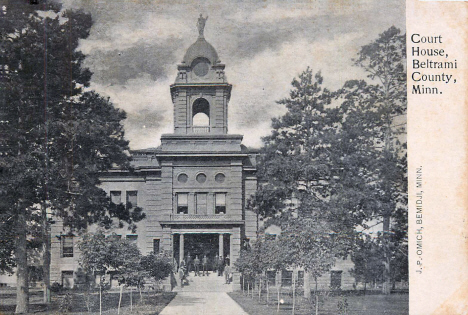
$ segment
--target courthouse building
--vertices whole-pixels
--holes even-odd
[[[257,187],[256,170],[256,153],[248,150],[242,143],[242,135],[228,134],[228,108],[232,87],[228,82],[224,71],[225,65],[221,62],[215,49],[203,37],[203,28],[199,29],[200,36],[187,50],[182,61],[177,67],[178,72],[174,83],[169,87],[173,103],[174,133],[161,135],[161,145],[155,149],[132,151],[134,171],[113,170],[102,176],[102,188],[110,195],[114,204],[129,202],[144,209],[147,218],[139,223],[137,233],[121,236],[136,241],[143,253],[169,251],[178,262],[188,254],[201,257],[205,254],[212,260],[221,255],[225,258],[229,255],[231,264],[237,259],[242,245],[256,238],[257,228],[257,216],[246,208],[246,201],[250,195],[254,194]],[[52,251],[51,281],[70,285],[73,281],[73,275],[79,266],[78,261],[77,241],[74,237],[65,235],[58,224],[52,227],[51,245]],[[234,283],[239,283],[239,276],[234,274]],[[129,231],[122,230],[123,234]]]
[[[226,66],[221,62],[215,49],[203,37],[204,19],[201,27],[199,18],[199,37],[187,50],[182,61],[177,67],[178,72],[174,83],[169,87],[173,103],[174,133],[162,135],[159,148],[132,151],[134,171],[112,170],[102,176],[102,187],[116,204],[126,203],[143,208],[147,218],[138,224],[137,234],[130,234],[125,228],[116,232],[122,236],[137,243],[143,254],[151,252],[169,252],[179,264],[183,258],[207,255],[212,264],[217,257],[229,258],[232,266],[239,256],[241,247],[256,239],[259,226],[258,217],[246,208],[246,201],[257,190],[256,165],[257,154],[242,145],[243,135],[228,134],[228,108],[232,87],[228,82],[224,71]],[[78,238],[66,234],[59,223],[51,226],[51,283],[56,282],[65,286],[73,286],[79,267]],[[337,287],[348,289],[353,287],[354,280],[349,271],[353,266],[351,261],[339,259],[331,272],[320,278],[320,288]],[[272,283],[290,284],[293,271],[302,282],[305,272],[296,270],[286,270],[279,274],[267,272]],[[234,289],[240,289],[240,275],[234,271],[233,277]],[[265,233],[280,234],[274,227],[270,227]],[[170,290],[174,284],[167,280],[165,286]]]

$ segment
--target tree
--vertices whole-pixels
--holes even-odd
[[[2,206],[2,223],[12,222],[17,236],[14,251],[17,274],[17,313],[25,313],[28,309],[28,283],[27,264],[28,222],[34,222],[42,228],[45,292],[48,292],[50,253],[48,238],[48,228],[50,221],[49,210],[53,216],[62,218],[65,225],[79,230],[95,222],[109,227],[115,219],[128,223],[134,228],[133,223],[141,220],[144,216],[139,208],[112,205],[103,190],[99,188],[99,174],[113,167],[129,168],[128,143],[125,139],[121,122],[125,117],[125,113],[114,108],[110,101],[91,91],[84,92],[83,88],[89,87],[91,72],[82,66],[85,56],[77,50],[79,40],[87,37],[92,23],[91,16],[80,11],[61,11],[61,6],[52,1],[40,7],[49,14],[40,14],[26,1],[15,1],[9,3],[1,13],[6,16],[1,19],[2,53],[2,87],[5,91],[1,111],[8,122],[5,127],[8,135],[9,154],[0,159],[0,165],[4,195]]]
[[[373,222],[377,219],[382,219],[383,231],[381,235],[383,248],[384,278],[383,293],[390,293],[392,278],[392,258],[397,252],[401,253],[406,246],[407,214],[407,198],[405,124],[400,117],[406,113],[406,54],[405,35],[401,35],[397,28],[391,27],[380,35],[376,40],[362,47],[354,63],[366,71],[371,82],[359,81],[348,81],[338,95],[344,97],[343,107],[346,112],[346,118],[343,123],[343,130],[351,140],[349,144],[352,148],[348,160],[355,161],[354,165],[348,164],[345,169],[349,172],[359,173],[359,182],[364,184],[360,187],[368,197],[362,199],[364,224]]]
[[[139,264],[141,259],[141,254],[136,244],[131,243],[127,240],[122,240],[115,234],[106,237],[102,230],[95,233],[87,233],[83,235],[83,239],[78,245],[81,251],[80,264],[86,274],[99,275],[100,279],[99,283],[100,303],[100,313],[102,313],[102,292],[104,281],[104,277],[110,270],[118,277],[120,283],[125,283],[126,279],[130,280],[129,275],[133,268]]]
[[[301,216],[313,216],[319,214],[318,208],[322,207],[330,195],[334,169],[334,156],[332,152],[337,140],[337,128],[340,118],[339,109],[331,105],[331,93],[326,89],[322,88],[323,78],[319,72],[315,74],[309,68],[292,81],[293,88],[290,92],[290,97],[279,101],[278,103],[285,105],[288,110],[286,114],[279,118],[274,118],[272,122],[273,131],[271,135],[264,138],[264,145],[259,169],[260,177],[268,181],[270,186],[262,192],[274,191],[270,196],[281,202],[286,202],[294,198],[298,199],[299,203],[297,210]],[[279,203],[261,198],[266,207],[258,203],[258,209],[262,215],[270,217],[278,215],[284,207],[267,207],[270,205]],[[286,215],[292,211],[286,211]]]
[[[151,278],[158,283],[162,280],[166,278],[171,274],[173,270],[173,266],[171,256],[168,254],[161,253],[159,254],[150,253],[149,255],[143,256],[140,263],[141,265],[141,269],[145,271],[147,277]]]
[[[289,264],[301,267],[303,267],[305,271],[311,275],[315,282],[315,296],[316,314],[318,314],[318,278],[331,269],[334,265],[337,257],[343,256],[346,251],[347,243],[346,237],[334,232],[328,227],[330,225],[325,221],[321,221],[311,218],[302,218],[298,219],[290,220],[287,227],[282,232],[280,239],[281,247],[285,249],[288,254]]]
[[[316,222],[312,224],[301,225],[307,235],[314,236],[314,226],[320,223],[327,228],[326,233],[353,234],[357,217],[348,214],[349,208],[336,206],[342,165],[342,145],[341,123],[343,116],[341,108],[332,102],[333,93],[322,87],[323,79],[320,73],[315,73],[309,68],[293,80],[289,98],[278,101],[287,107],[286,115],[272,120],[273,131],[270,136],[264,138],[263,154],[259,166],[259,177],[265,184],[261,185],[248,204],[249,208],[267,218],[266,224],[278,224],[287,234],[291,232],[288,237],[282,237],[283,246],[296,252],[295,259],[303,259],[299,261],[290,261],[290,266],[303,266],[306,270],[304,295],[308,297],[310,293],[308,285],[309,271],[313,271],[315,277],[329,269],[339,252],[333,252],[338,247],[331,247],[327,255],[319,257],[320,262],[304,261],[305,257],[309,257],[306,251],[311,250],[316,253],[319,248],[324,248],[330,244],[328,238],[316,237],[315,247],[309,248],[300,242],[295,230],[301,222]]]
[[[351,258],[354,264],[354,268],[350,271],[354,275],[356,283],[360,282],[364,284],[364,292],[366,292],[367,287],[367,283],[371,283],[382,282],[383,271],[384,265],[382,264],[383,258],[383,254],[382,250],[377,241],[368,236],[361,238],[357,238],[355,246],[356,246],[351,255]]]

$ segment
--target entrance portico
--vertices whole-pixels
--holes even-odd
[[[214,259],[220,256],[224,259],[229,256],[231,262],[235,261],[239,255],[240,245],[240,227],[233,227],[229,229],[172,229],[172,244],[173,256],[177,261],[179,265],[181,261],[189,255],[190,255],[193,260],[196,255],[201,260],[204,255],[208,256],[210,267],[212,267],[214,263]]]

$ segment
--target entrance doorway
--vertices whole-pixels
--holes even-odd
[[[180,266],[181,249],[183,252],[182,254],[186,261],[189,255],[192,263],[197,255],[201,262],[205,254],[208,259],[208,270],[215,270],[215,266],[218,258],[219,258],[220,246],[222,246],[223,258],[226,258],[230,253],[230,234],[204,233],[194,234],[188,233],[183,235],[183,238],[178,234],[174,235],[173,249],[174,257]],[[181,246],[181,238],[183,240],[183,244]],[[190,271],[194,269],[189,267]],[[222,240],[219,240],[221,236]]]

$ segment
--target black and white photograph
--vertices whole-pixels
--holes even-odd
[[[417,232],[408,230],[408,173],[422,172],[408,168],[407,139],[407,59],[406,0],[199,1],[195,0],[0,0],[0,197],[0,314],[14,314],[269,315],[274,314],[313,315],[410,315],[410,277],[423,272],[422,257],[414,273],[409,266],[409,238],[414,239]],[[426,41],[425,33],[410,38]]]

